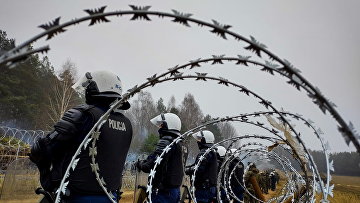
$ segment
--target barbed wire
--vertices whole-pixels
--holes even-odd
[[[306,126],[313,130],[315,135],[319,140],[321,144],[321,146],[325,156],[326,167],[327,179],[327,183],[322,185],[326,185],[325,190],[324,189],[326,197],[328,195],[332,196],[332,191],[333,185],[330,186],[331,175],[330,172],[334,170],[333,161],[330,161],[329,156],[329,143],[320,135],[324,134],[320,128],[316,128],[313,124],[314,122],[309,119],[307,119],[303,118],[300,114],[296,114],[289,112],[284,111],[279,113],[283,115],[286,117],[286,116],[290,116],[295,119],[298,120],[302,120]],[[272,115],[276,112],[267,111],[269,112],[256,112],[248,114],[242,114],[238,116],[229,117],[226,119],[231,120],[235,120],[236,118],[240,118],[243,119],[238,121],[247,121],[249,116],[256,117],[260,116],[261,115]],[[255,125],[259,127],[264,127],[262,123],[256,122],[246,122]],[[276,130],[272,129],[270,130],[267,128],[263,128],[271,132],[276,132]],[[320,177],[319,178],[321,181]]]
[[[197,74],[197,76],[190,76],[192,75],[187,76],[177,75],[166,77],[162,80],[158,79],[165,76],[174,70],[169,70],[168,72],[161,75],[157,77],[155,75],[148,79],[148,81],[139,86],[140,87],[136,86],[128,91],[129,92],[124,94],[122,99],[114,103],[110,108],[98,121],[90,131],[83,141],[79,147],[80,149],[86,142],[85,149],[87,145],[91,140],[94,142],[97,140],[92,138],[88,139],[91,133],[95,132],[94,129],[101,123],[103,124],[106,120],[111,111],[112,111],[124,101],[131,97],[142,89],[149,87],[153,87],[155,84],[171,80],[176,80],[188,78],[196,78],[198,81],[200,77],[202,80],[206,79],[218,81],[220,82],[217,84],[224,84],[224,79],[220,78],[210,77],[205,75]],[[272,108],[275,112],[279,112],[271,105],[271,102],[265,100],[258,95],[252,91],[248,89],[247,94],[252,95],[256,98],[261,100],[259,103],[263,105],[267,108]],[[63,180],[66,179],[70,170],[70,165],[74,168],[77,166],[74,163],[75,159],[73,159],[70,164],[66,173]],[[58,191],[62,191],[65,192],[68,182],[64,182],[62,181],[61,185]],[[152,177],[155,174],[150,173],[150,186],[148,191],[150,198],[151,196]],[[92,161],[93,172],[98,173],[98,164]],[[229,83],[230,84],[235,87],[245,88],[244,86],[240,86],[227,80],[225,84],[227,87]],[[106,190],[104,186],[104,181],[100,179],[97,179],[102,188]],[[286,124],[287,122],[290,127],[292,125],[288,121],[283,118],[281,114],[278,113],[280,118],[281,116]],[[78,149],[74,156],[75,157],[82,151]],[[304,171],[305,175],[307,175],[305,169]],[[294,149],[295,155],[297,150]],[[155,167],[157,167],[157,163],[155,163]],[[298,135],[298,139],[301,140],[301,139]],[[292,131],[296,134],[295,130]],[[100,133],[99,131],[95,134]],[[159,163],[159,165],[161,160],[160,158]],[[96,151],[96,148],[93,149]],[[98,153],[94,153],[95,155]],[[98,177],[99,175],[95,175]],[[170,150],[170,148],[167,149]]]
[[[264,153],[262,154],[264,159],[270,158],[274,157],[275,161],[276,161],[280,164],[284,171],[286,176],[288,176],[288,172],[284,165],[291,166],[291,163],[284,160],[280,157],[274,152],[268,152],[267,147],[260,143],[259,143],[254,142],[249,144],[251,145],[259,146],[259,149],[262,149]],[[246,189],[245,185],[242,185],[239,181],[236,176],[232,176],[240,163],[239,161],[233,168],[229,175],[228,176],[229,178],[226,177],[227,171],[230,168],[225,168],[225,175],[224,180],[229,179],[228,182],[228,188],[225,184],[225,191],[227,195],[226,191],[229,187],[231,196],[235,198],[238,202],[241,199],[238,199],[233,191],[231,183],[231,178],[235,177],[236,180],[243,188],[246,191],[252,196],[252,194]],[[247,152],[256,149],[241,149],[250,145],[248,144],[245,144],[247,145],[240,146],[237,151],[233,153],[234,155],[232,155],[234,160],[236,158],[236,154],[241,154],[241,152]],[[292,167],[288,168],[294,172],[297,171]],[[242,179],[243,179],[243,183],[245,183],[245,173]],[[255,160],[257,161],[257,162],[262,160],[258,158]],[[242,161],[245,157],[241,159]],[[250,152],[249,155],[251,155]],[[228,200],[230,200],[229,197]]]
[[[93,130],[94,133],[91,135],[93,135],[91,139],[86,141],[88,142],[87,143],[85,146],[86,149],[86,146],[91,140],[92,138],[95,142],[96,140],[96,136],[97,138],[100,134],[99,133],[101,132],[95,131]],[[95,163],[93,163],[92,168],[95,168],[93,169],[95,173],[96,171],[97,173],[97,164]],[[99,177],[101,176],[97,175],[97,178],[100,183],[101,181],[100,185],[103,185],[102,178],[101,180]],[[66,184],[64,188],[61,188],[63,189],[59,191],[65,191],[67,184]],[[74,164],[72,165],[73,169],[76,167],[76,164]],[[103,124],[106,119],[103,119],[102,122]],[[67,175],[66,175],[63,177],[67,177]],[[78,159],[76,162],[77,164]],[[207,77],[205,78],[210,78],[208,77]],[[101,120],[102,119],[98,120],[101,121]]]
[[[271,60],[276,62],[279,64],[274,64],[267,62],[270,67],[275,68],[289,76],[291,78],[289,83],[295,86],[299,89],[300,84],[307,87],[308,96],[319,106],[323,113],[329,112],[340,125],[339,130],[348,145],[351,141],[355,146],[360,154],[360,136],[356,131],[351,121],[348,126],[340,115],[335,109],[336,105],[325,98],[317,87],[315,87],[300,74],[300,70],[294,67],[290,62],[285,59],[283,60],[268,50],[266,46],[258,41],[252,36],[248,39],[228,29],[233,26],[221,24],[215,20],[210,23],[204,21],[191,18],[192,14],[184,13],[174,10],[172,14],[163,12],[153,11],[148,11],[152,6],[143,6],[145,7],[131,5],[131,11],[117,11],[105,13],[106,6],[95,9],[86,9],[85,11],[88,15],[88,16],[72,20],[62,24],[60,24],[60,17],[48,23],[38,26],[46,31],[39,34],[0,56],[0,65],[4,64],[4,61],[13,61],[17,62],[22,58],[17,56],[25,53],[20,50],[41,38],[45,37],[49,40],[58,34],[65,32],[65,28],[73,25],[77,25],[82,22],[90,21],[89,26],[99,23],[111,21],[106,18],[112,16],[123,17],[121,16],[132,15],[131,20],[143,20],[150,21],[149,15],[159,17],[159,19],[172,18],[172,22],[178,23],[190,27],[190,22],[194,23],[202,27],[207,27],[211,28],[210,32],[214,33],[224,39],[227,39],[226,35],[228,36],[232,36],[235,40],[244,42],[248,44],[244,49],[254,52],[258,57],[262,58],[261,53],[265,53]],[[265,68],[264,71],[272,72],[272,69]],[[44,50],[49,50],[49,47],[41,49]]]
[[[230,117],[228,117],[224,119],[219,119],[219,121],[227,122],[228,120],[234,121],[234,118],[241,118],[244,120],[237,120],[246,123],[253,124],[268,130],[270,132],[272,132],[273,131],[265,127],[264,126],[264,125],[260,123],[250,122],[246,119],[244,119],[250,116],[258,117],[258,115],[263,114],[271,114],[274,112],[255,112],[257,113],[246,114],[242,114],[238,116]],[[306,121],[305,124],[308,123],[305,119],[296,114],[292,114],[288,112],[281,112],[282,114],[286,114],[294,116],[303,120]],[[243,147],[256,144],[258,145],[262,145],[261,143],[257,143],[254,142],[252,143],[245,144],[239,148]],[[35,132],[37,132],[36,131],[32,131],[18,130],[17,128],[17,131],[20,131],[24,133]],[[44,135],[44,131],[37,131],[38,132],[42,132],[42,135]],[[278,139],[278,141],[281,141],[281,139]],[[314,126],[313,129],[315,129]],[[275,134],[274,131],[273,133]],[[214,121],[216,121],[215,119]],[[94,148],[94,145],[93,146]],[[226,189],[226,186],[225,187]],[[231,190],[230,191],[231,193]]]
[[[0,170],[6,170],[8,165],[15,160],[19,158],[27,157],[27,155],[30,151],[30,146],[40,137],[44,136],[48,131],[36,130],[26,130],[0,125],[0,151],[1,149],[0,158]]]
[[[29,45],[41,38],[46,37],[51,40],[55,35],[65,32],[67,27],[78,24],[82,22],[90,21],[89,27],[98,23],[109,22],[108,16],[114,16],[120,17],[130,15],[133,17],[129,20],[143,20],[150,21],[150,16],[155,16],[161,18],[171,18],[173,22],[188,26],[193,23],[199,26],[211,28],[210,32],[214,33],[224,39],[227,39],[230,35],[235,40],[247,43],[247,46],[243,49],[254,52],[259,58],[263,58],[261,54],[266,54],[272,62],[266,61],[263,63],[251,60],[249,56],[227,57],[224,55],[217,56],[213,54],[213,58],[201,59],[193,60],[186,64],[168,69],[169,71],[159,75],[155,74],[147,79],[148,81],[139,86],[134,87],[124,94],[122,99],[113,104],[110,108],[97,122],[86,136],[74,155],[57,192],[56,198],[56,202],[60,202],[60,196],[65,193],[68,183],[67,179],[71,170],[74,170],[79,160],[78,155],[92,143],[89,149],[92,162],[91,167],[96,176],[97,181],[109,198],[113,198],[112,194],[107,191],[104,180],[100,174],[100,170],[95,160],[97,152],[96,142],[100,134],[100,128],[106,121],[111,111],[115,109],[138,92],[148,87],[152,87],[159,83],[170,81],[183,80],[192,78],[196,80],[205,81],[209,80],[216,81],[221,85],[232,86],[248,96],[253,96],[262,105],[266,108],[272,110],[273,114],[277,114],[282,122],[289,126],[290,129],[306,154],[306,158],[310,163],[310,168],[316,176],[320,177],[317,167],[299,134],[295,130],[282,113],[275,108],[270,101],[264,99],[254,92],[244,86],[239,85],[221,77],[213,77],[207,76],[207,73],[196,73],[196,75],[188,75],[184,76],[179,70],[188,68],[190,69],[200,67],[200,64],[212,61],[212,64],[223,64],[223,61],[235,61],[239,65],[246,65],[251,64],[262,67],[261,71],[267,72],[271,74],[277,73],[289,79],[288,83],[299,89],[304,89],[308,95],[324,114],[329,111],[333,118],[337,121],[339,125],[338,129],[348,145],[352,142],[360,154],[360,145],[359,141],[360,137],[350,121],[348,125],[336,110],[334,104],[323,96],[319,89],[315,87],[302,76],[299,70],[286,60],[281,59],[269,51],[266,46],[258,41],[252,36],[248,39],[240,35],[229,30],[230,25],[221,24],[213,19],[211,23],[191,18],[192,14],[183,13],[175,10],[171,13],[160,12],[156,11],[150,11],[150,6],[131,6],[131,11],[117,11],[105,13],[105,7],[84,10],[89,15],[60,24],[60,17],[48,23],[38,26],[45,30],[32,38],[0,56],[0,68],[8,67],[13,68],[19,62],[26,59],[30,54],[47,52],[50,48],[47,46],[36,49],[30,50]],[[327,201],[327,196],[332,194],[332,186],[329,185],[330,177],[330,171],[333,171],[333,161],[329,162],[328,151],[328,144],[316,128],[311,127],[320,141],[326,157],[328,178],[326,184],[319,178],[319,183],[320,191],[324,194],[323,201]],[[181,141],[185,134],[184,133],[181,138],[177,139],[166,148],[156,161],[154,168],[150,173],[148,187],[147,191],[149,200],[151,203],[151,189],[156,167],[160,164],[162,156],[168,152],[173,144]],[[293,150],[296,160],[298,160],[307,180],[307,171],[304,164],[297,151],[285,139],[285,143]],[[305,120],[307,125],[311,124],[310,120]],[[237,120],[246,120],[245,116]],[[261,127],[261,122],[256,124]],[[275,133],[276,129],[270,129]],[[285,114],[294,116],[296,114]],[[192,134],[190,130],[187,135]],[[307,188],[309,186],[306,180]]]

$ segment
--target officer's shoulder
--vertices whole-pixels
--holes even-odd
[[[95,108],[95,106],[93,105],[84,104],[80,104],[76,106],[71,109],[76,109],[80,111],[85,111],[89,110],[93,108]]]
[[[160,138],[156,146],[155,153],[156,154],[161,154],[163,150],[164,149],[171,143],[171,139],[170,141],[171,136],[164,136]]]
[[[74,134],[78,131],[78,127],[82,125],[86,120],[88,117],[85,112],[90,108],[89,105],[80,105],[73,107],[66,111],[60,120],[56,123],[54,125],[55,130],[59,133],[66,134]]]
[[[159,140],[159,142],[164,142],[169,143],[173,141],[174,139],[175,138],[169,135],[164,135],[166,136],[162,136]]]
[[[85,112],[89,110],[94,107],[92,105],[82,104],[75,106],[66,111],[63,116],[61,120],[66,120],[72,122],[77,122],[83,118]]]
[[[206,154],[204,153],[208,150],[205,148],[204,148],[200,150],[198,154],[198,156],[200,156],[204,154]],[[209,153],[206,155],[209,156]]]
[[[214,156],[216,157],[217,155],[217,153],[215,149],[213,147],[208,153],[209,155]],[[209,149],[204,149],[203,151],[204,153]]]

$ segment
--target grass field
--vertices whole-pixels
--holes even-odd
[[[334,197],[329,198],[330,202],[335,203],[360,203],[360,177],[348,176],[333,176],[333,179],[331,183],[335,185],[334,190]],[[271,198],[276,196],[280,191],[269,191],[269,194],[265,196],[267,200]],[[321,197],[317,195],[317,202],[320,202]],[[279,186],[283,185],[285,181],[280,181],[280,182]]]
[[[329,198],[330,201],[336,203],[360,203],[360,177],[346,176],[334,176],[332,182],[335,185],[334,190],[334,198]]]
[[[360,203],[360,177],[344,176],[334,176],[332,182],[335,186],[334,193],[334,197],[329,199],[330,202],[339,203]],[[38,202],[39,197],[33,193],[33,189],[29,189],[28,191],[22,190],[23,192],[29,194],[23,194],[20,196],[12,196],[12,198],[7,197],[6,199],[1,198],[0,203],[29,203]],[[121,203],[133,203],[133,190],[125,190],[122,196]],[[271,191],[269,195],[266,196],[266,200],[276,195],[278,191],[273,192]],[[284,180],[282,180],[279,185],[280,186],[284,184]],[[319,196],[316,201],[319,202],[320,198]],[[24,184],[26,181],[23,180],[22,183]]]

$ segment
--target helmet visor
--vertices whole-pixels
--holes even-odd
[[[151,119],[150,122],[159,128],[161,128],[163,123],[163,119],[162,121],[160,114],[159,116],[157,116]]]
[[[197,132],[193,134],[192,133],[192,137],[197,141],[200,142],[202,138],[201,132]]]
[[[85,75],[79,79],[73,86],[72,84],[72,87],[75,91],[77,93],[81,96],[85,96],[85,89],[87,85],[86,84],[86,83],[88,80]]]

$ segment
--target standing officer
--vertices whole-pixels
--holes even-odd
[[[220,170],[220,168],[224,160],[226,153],[226,148],[220,145],[216,147],[217,156],[218,164],[218,173]]]
[[[234,170],[233,176],[231,178],[231,182],[230,182],[232,190],[238,199],[243,200],[244,190],[245,192],[244,188],[245,186],[243,181],[244,169],[244,165],[241,161],[239,155],[239,153],[237,149],[233,149],[229,150],[231,151],[234,157],[230,163],[229,166],[229,172],[233,171]],[[238,201],[234,199],[233,203],[237,203],[240,201]]]
[[[182,142],[178,142],[171,147],[170,151],[166,153],[162,160],[160,164],[156,169],[156,172],[153,181],[153,187],[152,194],[151,198],[153,203],[176,203],[180,201],[180,188],[184,175],[182,147]],[[157,157],[161,155],[166,146],[170,144],[173,140],[180,136],[181,125],[181,121],[179,117],[172,113],[164,113],[166,114],[161,114],[150,120],[153,124],[159,127],[159,133],[160,139],[157,144],[155,151],[146,158],[148,159],[137,162],[137,168],[147,173],[154,167]]]
[[[244,198],[245,200],[245,202],[256,203],[258,202],[253,196],[263,201],[265,201],[265,199],[260,189],[258,181],[259,171],[254,163],[249,163],[249,169],[245,175],[245,177],[244,175],[245,185],[249,193],[251,193],[251,195],[250,196],[247,192]]]
[[[218,167],[218,176],[219,178],[219,173],[221,169],[221,167],[224,161],[226,153],[226,148],[220,145],[216,147]],[[220,197],[224,203],[225,199],[226,201],[226,193],[224,188],[225,184],[224,179],[224,174],[221,174],[221,178],[220,195],[221,193]]]
[[[274,191],[276,190],[276,184],[277,180],[276,182],[276,176],[274,172],[275,171],[272,171],[269,176],[270,176],[270,181],[271,179],[270,183],[271,181],[271,190]]]
[[[52,192],[57,190],[73,155],[84,138],[99,119],[110,107],[111,104],[121,97],[123,87],[120,78],[116,75],[107,71],[95,71],[93,72],[87,72],[73,87],[78,91],[85,93],[86,104],[79,105],[65,112],[63,116],[54,126],[54,130],[45,137],[39,139],[32,147],[30,155],[30,159],[38,166],[40,173],[40,182],[45,191]],[[97,141],[97,152],[96,161],[106,185],[107,190],[114,195],[115,200],[120,198],[119,191],[121,184],[121,176],[125,161],[132,138],[132,127],[128,118],[118,111],[113,111],[101,128],[99,137]],[[89,156],[89,147],[86,150],[82,151],[78,157],[80,158],[76,167],[70,174],[66,195],[62,198],[68,202],[100,202],[111,202],[99,185],[91,166],[91,159]],[[130,104],[126,102],[119,108],[125,110],[129,108]]]
[[[194,182],[195,190],[195,195],[197,202],[201,203],[205,203],[210,202],[216,197],[216,185],[218,168],[217,155],[214,149],[207,154],[201,162],[195,175],[195,184]],[[198,163],[200,158],[205,152],[205,151],[213,146],[215,139],[213,133],[207,130],[203,130],[205,131],[200,131],[192,135],[197,141],[198,146],[200,151],[196,158],[195,163],[187,168],[185,172],[188,176],[189,175],[193,174],[194,170],[194,166]]]

